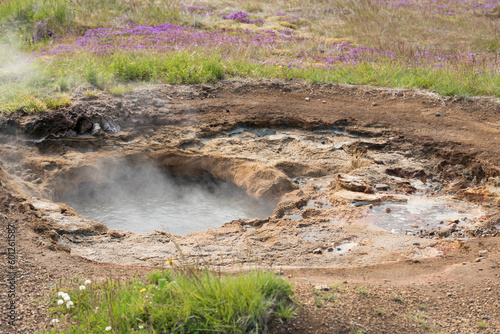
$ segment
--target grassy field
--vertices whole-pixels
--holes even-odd
[[[203,333],[207,332],[228,333],[260,333],[267,332],[271,324],[294,317],[294,306],[290,299],[292,295],[291,287],[285,280],[271,273],[254,271],[235,275],[223,275],[207,270],[190,267],[157,270],[150,273],[146,282],[137,278],[126,281],[108,280],[97,283],[77,278],[63,283],[54,292],[50,302],[53,306],[50,310],[51,321],[46,333],[129,333],[133,332],[150,333]]]
[[[500,95],[499,55],[500,49],[500,0],[473,1],[469,0],[446,0],[424,1],[402,0],[372,0],[350,1],[336,0],[308,1],[252,0],[214,1],[92,0],[7,0],[0,3],[0,111],[9,112],[21,109],[28,112],[59,108],[69,104],[71,90],[84,85],[90,90],[104,90],[118,95],[138,83],[190,83],[213,82],[226,78],[251,77],[255,78],[302,79],[309,82],[341,83],[434,90],[443,95],[456,96]]]

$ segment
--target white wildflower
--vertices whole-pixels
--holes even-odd
[[[66,293],[61,291],[59,292],[58,293],[58,297],[61,297],[65,295]]]
[[[145,327],[143,325],[139,325],[138,327],[139,329],[143,329]]]
[[[75,304],[71,301],[67,301],[66,306],[68,309],[72,308],[74,305]]]
[[[89,279],[85,280],[84,284],[87,285],[87,284],[91,284],[91,280],[87,280]]]
[[[107,326],[105,329],[105,331],[111,331],[112,327],[111,326]]]
[[[70,297],[68,294],[66,294],[63,296],[63,300],[66,302],[70,301],[71,298]]]
[[[52,318],[51,323],[54,323],[55,324],[60,322],[59,319],[53,319]]]
[[[64,304],[64,301],[61,299],[60,298],[57,302],[58,305],[60,305]]]
[[[83,285],[79,287],[79,290],[85,290],[86,289],[85,285]]]

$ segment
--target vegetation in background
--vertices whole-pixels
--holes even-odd
[[[112,280],[96,283],[80,280],[68,290],[60,288],[51,301],[53,306],[50,311],[51,321],[50,333],[128,333],[137,331],[147,333],[199,333],[206,332],[231,333],[257,333],[266,332],[271,322],[291,318],[294,314],[294,307],[290,300],[292,293],[290,285],[280,277],[268,272],[252,272],[223,276],[210,271],[191,268],[159,270],[151,272],[146,283],[136,278],[123,282]]]
[[[31,69],[29,79],[15,75],[19,73],[0,62],[0,92],[9,92],[0,96],[0,111],[9,112],[22,109],[30,112],[67,106],[67,92],[82,84],[115,93],[130,83],[198,83],[238,77],[301,79],[311,82],[340,83],[434,90],[444,95],[472,96],[479,95],[500,96],[500,0],[473,1],[467,0],[440,0],[429,2],[410,0],[363,0],[359,1],[327,0],[318,1],[278,0],[161,1],[145,0],[8,0],[0,3],[0,56],[7,50],[20,49]]]

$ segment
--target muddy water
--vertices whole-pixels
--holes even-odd
[[[485,213],[480,207],[469,203],[438,197],[408,196],[407,203],[385,203],[378,205],[365,206],[370,211],[362,221],[373,224],[395,234],[414,234],[420,230],[438,230],[448,228],[451,224],[455,223],[460,226],[465,226]]]
[[[232,184],[207,178],[195,181],[171,177],[152,167],[131,168],[122,166],[119,170],[114,170],[107,183],[87,183],[81,184],[78,190],[68,194],[60,200],[65,202],[71,206],[83,217],[101,222],[111,229],[125,230],[137,233],[146,233],[158,230],[165,231],[180,235],[184,235],[192,232],[221,227],[225,223],[238,218],[264,218],[270,215],[274,209],[268,204],[259,202],[248,197],[243,191]]]

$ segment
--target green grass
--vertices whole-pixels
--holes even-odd
[[[78,286],[82,282],[69,287],[68,293],[76,307],[68,309],[65,304],[57,305],[58,297],[54,296],[51,302],[53,306],[50,316],[61,321],[49,332],[54,333],[103,333],[108,326],[111,333],[127,333],[141,329],[145,333],[198,333],[208,332],[233,333],[266,332],[273,320],[288,319],[294,316],[295,309],[291,301],[292,291],[290,285],[280,277],[268,272],[251,272],[234,275],[222,275],[206,270],[189,269],[175,269],[151,272],[148,276],[149,281],[144,283],[137,278],[122,282],[115,280],[107,280],[101,283],[86,284],[86,290],[80,290]]]
[[[360,287],[356,287],[355,290],[359,292],[361,294],[367,296],[369,293],[366,287],[362,286],[358,286]]]
[[[334,69],[314,68],[286,68],[250,62],[242,58],[223,59],[218,52],[201,54],[188,51],[157,54],[153,53],[137,54],[121,53],[108,56],[99,56],[84,54],[78,54],[68,58],[56,59],[46,63],[35,64],[30,80],[5,79],[0,82],[0,112],[12,112],[18,110],[33,112],[66,106],[68,101],[67,94],[61,95],[82,83],[112,92],[114,87],[122,87],[143,82],[179,84],[193,84],[216,81],[226,78],[271,78],[284,80],[299,79],[312,83],[334,83],[383,87],[426,89],[434,91],[446,96],[466,96],[487,95],[500,97],[500,76],[477,75],[463,71],[453,71],[449,69],[429,68],[408,68],[396,62],[364,63]],[[63,99],[60,103],[53,103],[54,100]]]
[[[500,75],[491,75],[487,68],[481,73],[462,62],[444,69],[430,65],[410,66],[404,61],[418,53],[430,51],[434,55],[476,52],[485,64],[500,50],[499,33],[494,16],[476,15],[464,12],[456,16],[443,15],[431,10],[415,10],[385,6],[374,0],[358,1],[328,0],[317,2],[285,1],[200,1],[199,5],[220,9],[226,14],[241,10],[251,13],[252,17],[264,19],[264,29],[290,29],[301,36],[315,36],[310,42],[294,43],[261,49],[241,46],[236,49],[230,45],[208,50],[195,47],[186,50],[121,52],[99,55],[81,52],[54,57],[44,56],[33,61],[28,55],[52,44],[71,42],[90,28],[123,26],[127,22],[152,25],[166,22],[209,30],[222,28],[237,29],[241,24],[222,19],[220,15],[197,16],[183,8],[178,1],[130,0],[8,0],[0,2],[0,114],[21,110],[33,112],[64,107],[70,103],[69,94],[77,87],[86,84],[115,95],[122,95],[131,90],[123,88],[145,83],[193,84],[236,78],[268,78],[284,80],[298,79],[311,83],[345,84],[430,90],[445,96],[500,96]],[[379,50],[393,50],[395,55],[394,59],[378,57],[355,64],[343,64],[335,68],[315,67],[314,58],[334,55],[336,51],[329,46],[332,41],[347,41]],[[250,58],[285,63],[298,55],[307,59],[308,68],[295,68],[251,62]],[[275,10],[294,12],[288,16],[275,16]],[[21,54],[20,59],[11,60],[13,53]],[[36,26],[41,21],[43,28]]]

